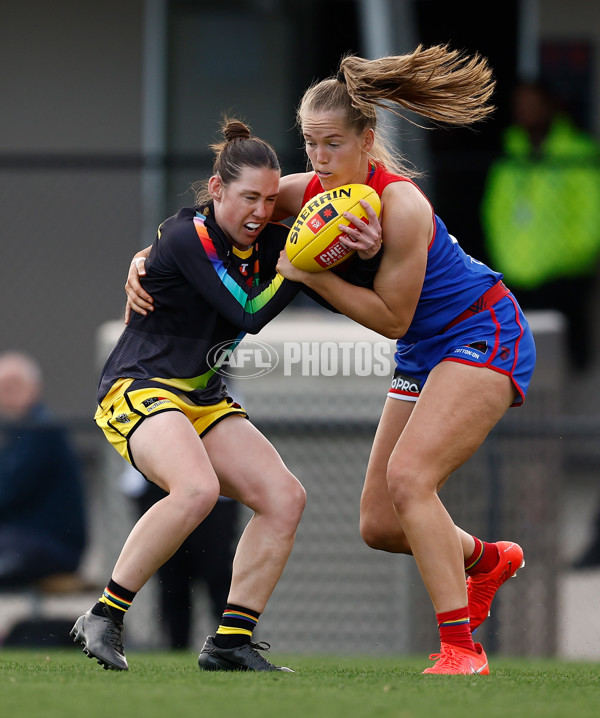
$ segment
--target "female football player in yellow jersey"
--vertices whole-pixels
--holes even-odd
[[[270,222],[279,190],[280,168],[275,151],[239,121],[229,120],[223,127],[225,141],[213,147],[216,155],[211,179],[199,190],[196,206],[183,209],[162,223],[146,264],[146,284],[155,297],[155,309],[147,319],[134,314],[106,363],[99,383],[96,421],[113,447],[148,479],[169,493],[142,516],[127,538],[106,589],[96,605],[77,620],[71,634],[87,654],[108,669],[128,670],[123,647],[123,619],[137,592],[207,516],[221,495],[237,500],[254,512],[236,548],[229,598],[216,634],[208,637],[197,662],[202,670],[290,671],[269,662],[256,649],[269,647],[251,642],[252,632],[285,566],[305,504],[305,491],[266,438],[252,425],[242,407],[231,399],[217,370],[222,357],[233,350],[246,332],[256,332],[288,304],[301,286],[276,275],[275,268],[288,228]]]

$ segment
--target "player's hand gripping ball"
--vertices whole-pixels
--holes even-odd
[[[337,266],[356,251],[343,245],[339,238],[345,234],[339,225],[351,225],[350,221],[341,215],[345,212],[349,212],[368,223],[367,213],[360,203],[361,199],[367,200],[379,217],[381,209],[380,197],[373,188],[362,184],[349,184],[322,193],[314,197],[304,205],[289,232],[286,243],[286,252],[291,263],[296,268],[310,272],[318,272]]]

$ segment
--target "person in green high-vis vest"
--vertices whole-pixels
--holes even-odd
[[[558,110],[552,96],[542,84],[522,82],[515,88],[513,103],[514,123],[503,133],[503,155],[491,165],[486,181],[482,202],[482,223],[486,250],[494,267],[503,273],[507,283],[513,290],[524,309],[557,309],[566,316],[569,356],[572,369],[580,371],[589,367],[592,346],[591,301],[600,252],[600,144],[576,126],[569,116]]]

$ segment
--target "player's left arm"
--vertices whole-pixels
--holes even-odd
[[[421,292],[425,275],[428,247],[433,231],[433,216],[430,204],[416,187],[406,182],[389,184],[383,195],[384,209],[381,220],[384,248],[383,255],[372,289],[352,285],[330,271],[311,273],[295,269],[282,253],[277,268],[286,278],[303,283],[322,297],[339,311],[355,321],[391,339],[402,337],[410,326]]]

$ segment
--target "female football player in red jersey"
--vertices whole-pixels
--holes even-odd
[[[407,110],[436,122],[466,126],[490,116],[494,82],[485,58],[463,55],[444,46],[417,49],[410,54],[370,60],[349,56],[341,61],[338,75],[315,84],[304,94],[297,116],[313,171],[282,177],[275,217],[295,216],[306,201],[320,192],[350,183],[365,183],[375,188],[383,201],[381,220],[364,204],[370,220],[345,230],[348,244],[369,256],[377,252],[382,236],[385,248],[372,288],[353,286],[332,272],[306,273],[293,267],[283,252],[276,268],[283,276],[307,286],[349,318],[397,341],[396,368],[373,445],[361,501],[360,531],[366,543],[375,549],[413,555],[434,606],[440,637],[440,652],[430,656],[436,663],[423,672],[443,674],[489,673],[487,658],[482,647],[471,635],[486,618],[498,587],[524,564],[521,546],[504,540],[489,544],[457,527],[438,496],[444,483],[478,448],[509,407],[523,403],[535,363],[535,346],[527,321],[501,275],[464,253],[412,178],[418,177],[377,134],[377,109]],[[141,290],[134,262],[128,280],[129,306],[137,311],[152,311],[148,295]]]

